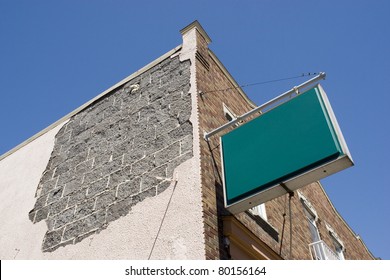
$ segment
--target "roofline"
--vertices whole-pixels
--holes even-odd
[[[94,98],[79,107],[47,127],[26,140],[12,149],[0,156],[0,161],[12,154],[41,136],[56,127],[60,124],[66,121],[92,104],[104,97],[109,93],[133,79],[143,73],[147,71],[164,60],[170,57],[174,54],[178,52],[183,47],[180,45],[175,48],[169,51],[148,64],[130,75],[104,91]]]
[[[366,250],[373,259],[377,259],[368,248],[365,243],[359,235],[354,232],[354,231],[344,219],[341,215],[337,210],[327,194],[325,190],[320,181],[318,181],[318,183],[326,198],[333,209],[334,211],[341,220],[345,225],[351,232],[355,237],[356,239],[360,240],[360,241]]]
[[[232,84],[233,84],[234,88],[238,90],[240,94],[248,104],[254,108],[258,107],[257,106],[246,94],[239,85],[227,69],[213,52],[211,49],[208,49],[209,53],[211,57],[216,63],[221,70],[226,76]]]
[[[194,21],[182,29],[181,28],[180,32],[184,37],[184,34],[191,30],[195,28],[201,35],[206,41],[206,43],[207,45],[212,42],[211,38],[209,36],[202,26],[201,25],[196,19],[195,21]]]

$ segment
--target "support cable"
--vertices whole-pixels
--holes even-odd
[[[212,90],[208,91],[200,92],[201,95],[204,95],[210,93],[225,91],[235,89],[260,85],[288,80],[300,78],[310,76],[317,75],[320,73],[312,72],[314,73],[309,72],[307,73],[303,73],[300,75],[289,77],[276,79],[258,82],[247,84],[240,85],[238,86],[221,89]]]
[[[291,199],[294,195],[293,191],[292,193],[291,191],[289,194],[289,210],[290,226],[290,244],[289,255],[290,253],[289,259],[292,260],[292,255],[293,257],[292,252],[292,218],[291,203]]]
[[[301,89],[305,88],[310,85],[320,80],[325,79],[326,75],[323,71],[316,76],[309,80],[295,87],[288,91],[261,105],[244,114],[225,124],[209,132],[205,132],[204,137],[204,138],[207,142],[209,138],[214,135],[243,120],[256,113],[262,113],[262,110],[294,94],[297,95]]]
[[[169,208],[172,198],[176,188],[177,184],[178,181],[176,179],[174,186],[169,200],[164,214],[162,219],[156,236],[150,252],[148,258],[148,260],[150,260],[156,243],[158,239],[162,226],[166,217],[167,212]]]
[[[279,253],[280,257],[282,255],[282,251],[283,245],[284,234],[286,219],[286,201],[287,203],[286,199],[286,195],[285,197],[284,208],[284,213],[282,214],[283,218],[282,231],[281,237],[281,241],[280,246]]]

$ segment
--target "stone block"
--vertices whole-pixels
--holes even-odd
[[[49,231],[55,230],[54,229],[55,223],[55,219],[53,217],[49,217],[45,220],[48,230]]]
[[[62,153],[55,155],[50,158],[49,163],[48,165],[50,169],[54,170],[59,165],[67,160],[67,155],[63,153],[61,154]],[[56,177],[58,175],[57,173]]]
[[[157,195],[161,193],[167,189],[172,183],[172,182],[170,181],[162,181],[157,187]],[[174,185],[176,183],[174,182],[173,182]]]
[[[68,203],[67,207],[70,207],[80,203],[86,199],[86,189],[88,188],[83,188],[81,189],[76,191],[72,193],[67,196],[68,198]]]
[[[66,241],[82,235],[94,229],[97,229],[105,224],[105,215],[104,211],[97,211],[99,212],[95,212],[88,216],[83,219],[77,221],[70,224],[66,225],[63,237],[63,240]]]
[[[187,121],[175,129],[169,132],[168,135],[173,139],[179,140],[180,139],[192,134],[192,124],[188,121]]]
[[[94,168],[96,168],[106,163],[111,159],[112,153],[111,151],[107,150],[106,151],[102,151],[101,153],[95,155],[94,160]]]
[[[81,139],[83,139],[83,137],[80,137],[78,136],[82,133],[86,131],[86,127],[85,123],[83,124],[78,123],[78,124],[73,126],[72,132],[72,136],[75,137],[79,137]],[[88,132],[90,132],[89,130]]]
[[[107,191],[103,193],[96,197],[96,200],[95,209],[98,210],[107,208],[108,206],[115,202],[116,198],[115,193],[117,192],[114,190],[107,190]]]
[[[97,229],[104,225],[106,222],[106,213],[104,210],[101,210],[96,212],[84,218],[84,232],[88,232],[94,229]]]
[[[79,174],[82,174],[87,172],[90,171],[93,165],[94,161],[94,159],[91,159],[80,163],[75,166],[74,171]]]
[[[54,189],[57,185],[57,180],[58,178],[57,177],[49,181],[45,181],[47,182],[41,184],[41,195],[44,194],[45,194]]]
[[[76,177],[77,178],[65,184],[64,191],[63,195],[66,196],[71,193],[79,190],[83,188],[83,186],[80,181],[80,179]]]
[[[71,222],[75,219],[75,207],[71,207],[58,214],[57,216],[53,217],[53,218],[55,221],[54,228],[57,229],[62,227],[67,224]]]
[[[155,158],[156,166],[159,166],[164,164],[172,160],[180,155],[180,142],[176,142],[171,145],[160,151],[155,154]]]
[[[173,130],[179,127],[179,122],[177,118],[173,118],[171,117],[158,124],[157,125],[156,129],[157,135],[168,133]]]
[[[34,222],[37,223],[47,218],[49,213],[49,206],[44,206],[46,207],[40,208],[40,209],[36,211],[35,219]]]
[[[71,168],[70,164],[66,161],[63,162],[61,162],[57,167],[56,165],[55,172],[54,176],[56,177],[61,176],[61,174],[68,172]]]
[[[191,151],[192,153],[193,147],[193,139],[192,135],[190,135],[184,138],[180,141],[180,154],[184,154]]]
[[[145,154],[143,150],[133,150],[131,151],[130,151],[124,155],[124,165],[129,165],[134,163],[135,162],[140,160],[145,157]]]
[[[45,171],[44,172],[42,175],[40,182],[43,183],[47,182],[53,179],[54,171],[54,169],[49,169]]]
[[[162,180],[163,179],[159,179],[153,176],[148,176],[150,175],[146,174],[142,176],[141,185],[141,192],[146,190],[152,187],[154,187],[158,185]]]
[[[162,178],[166,178],[167,176],[167,168],[168,164],[167,164],[160,166],[154,169],[149,172],[148,173],[149,176],[152,176]]]
[[[30,211],[28,215],[29,215],[29,218],[31,222],[34,222],[36,213],[36,211],[34,211],[34,209]]]
[[[67,207],[68,201],[68,197],[64,198],[62,198],[59,200],[49,205],[50,209],[50,216],[53,216],[61,212]]]
[[[117,144],[113,147],[111,149],[112,153],[112,157],[115,158],[121,157],[123,155],[130,152],[132,148],[133,140],[134,139],[125,139]]]
[[[83,142],[79,142],[72,144],[67,150],[66,152],[68,157],[74,157],[80,154],[84,153],[88,150],[88,146],[87,143]]]
[[[34,207],[35,210],[39,209],[45,206],[46,205],[47,197],[48,199],[48,194],[47,194],[40,196],[36,201]]]
[[[132,206],[132,201],[131,197],[130,197],[123,200],[117,202],[111,205],[107,210],[107,218],[106,216],[107,222],[110,222],[128,214]]]
[[[102,176],[105,176],[110,174],[120,169],[121,169],[122,165],[122,156],[115,158],[110,161],[105,163],[101,166],[102,172]]]
[[[149,145],[156,137],[156,132],[155,127],[148,127],[148,128],[144,130],[136,136],[135,135],[134,141],[134,145],[133,150],[143,150],[145,149],[145,145]]]
[[[66,241],[72,239],[73,239],[77,236],[81,235],[84,233],[83,226],[83,220],[79,220],[77,221],[66,225],[65,228],[63,236],[63,240]]]
[[[97,167],[97,165],[93,165],[96,167],[90,171],[84,174],[83,175],[83,179],[82,181],[84,185],[88,185],[95,181],[99,180],[98,179],[103,177],[103,169],[101,166]],[[78,178],[77,180],[79,180]]]
[[[148,93],[148,95],[150,102],[153,102],[165,96],[165,92],[159,88],[154,88],[150,89],[147,93]]]
[[[42,246],[42,250],[45,251],[50,248],[56,246],[60,244],[62,235],[63,233],[63,229],[58,229],[60,230],[57,230],[49,232],[45,235],[45,239]]]
[[[104,192],[108,187],[108,181],[109,177],[107,175],[106,177],[98,180],[90,184],[88,188],[87,189],[87,197],[92,197],[99,193]]]
[[[64,145],[70,141],[71,133],[71,131],[64,133],[61,135],[57,137],[56,138],[56,145]]]
[[[131,171],[134,176],[138,176],[142,174],[150,171],[155,168],[155,161],[153,156],[146,156],[146,157],[132,164],[132,167]]]
[[[140,192],[141,188],[141,179],[142,178],[138,177],[134,179],[123,183],[118,185],[117,196],[119,200],[123,199],[136,194]]]
[[[136,204],[142,201],[146,198],[148,197],[152,197],[156,196],[157,192],[157,186],[150,188],[132,197],[132,200],[133,204]]]
[[[168,163],[167,170],[167,177],[172,177],[173,175],[174,170],[177,166],[186,161],[192,158],[193,157],[192,152],[187,152],[189,153],[184,154],[179,157],[175,158],[175,159]]]
[[[95,198],[90,199],[86,200],[76,205],[75,218],[78,219],[86,216],[90,214],[94,211],[95,202]]]
[[[73,170],[61,174],[60,176],[59,174],[59,178],[57,183],[57,187],[64,186],[69,182],[73,181],[75,180],[80,182],[81,184],[81,179],[76,177],[76,175],[74,171]]]
[[[62,196],[64,189],[63,187],[59,187],[59,188],[54,189],[48,193],[48,194],[47,204],[50,204],[55,201],[59,200]]]
[[[128,165],[117,171],[111,174],[110,175],[109,183],[108,188],[112,189],[113,188],[117,187],[118,185],[122,183],[133,179],[134,177],[132,173],[131,172],[131,167],[132,166]]]

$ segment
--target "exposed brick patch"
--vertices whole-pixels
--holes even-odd
[[[42,176],[37,191],[37,198],[34,208],[29,214],[30,219],[35,223],[45,219],[48,227],[42,246],[42,251],[53,251],[59,247],[79,242],[91,234],[97,233],[106,228],[110,222],[128,214],[132,207],[148,197],[156,196],[167,188],[172,180],[173,171],[179,164],[192,157],[192,125],[189,120],[191,111],[190,80],[190,61],[180,62],[177,57],[165,60],[121,87],[115,90],[71,118],[67,124],[57,133],[54,149],[45,171]],[[131,92],[130,84],[139,84],[139,90]]]

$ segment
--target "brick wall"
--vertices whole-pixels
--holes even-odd
[[[200,32],[197,36],[196,74],[198,95],[201,159],[202,196],[205,228],[206,259],[229,259],[229,253],[223,244],[223,226],[222,217],[232,215],[224,208],[223,201],[222,179],[219,140],[219,135],[212,136],[207,142],[202,138],[204,131],[208,132],[228,122],[223,111],[223,104],[229,107],[233,113],[239,116],[249,111],[254,106],[241,93],[223,69],[215,57],[208,49],[207,42]],[[290,219],[288,205],[288,195],[283,196],[266,203],[266,209],[268,217],[268,223],[246,212],[234,216],[271,249],[285,259],[310,259],[311,257],[308,244],[312,242],[308,224],[302,205],[296,192],[295,196],[291,198],[292,238],[292,251],[290,256]],[[321,186],[317,182],[301,189],[316,208],[319,216],[319,221],[318,225],[321,237],[331,248],[332,243],[325,227],[325,221],[333,227],[345,244],[346,250],[344,254],[347,259],[372,259],[371,255],[366,249],[363,243],[355,237],[352,231],[343,221],[334,209]]]
[[[210,55],[205,41],[201,34],[198,34],[197,49],[198,55],[201,59],[197,59],[196,64],[197,86],[198,93],[199,119],[200,133],[202,138],[204,132],[208,132],[228,122],[224,116],[222,103],[225,103],[234,113],[239,114],[245,113],[251,107],[235,89],[231,89],[223,91],[218,90],[230,88],[235,86],[222,72],[217,64]],[[224,259],[228,258],[228,254],[223,245],[222,224],[222,216],[230,214],[224,209],[223,202],[223,195],[220,162],[219,137],[213,136],[208,143],[203,138],[200,139],[201,157],[201,168],[202,194],[205,228],[206,259]]]
[[[48,164],[42,176],[36,193],[37,199],[34,207],[29,214],[30,220],[36,223],[44,220],[48,228],[42,244],[42,251],[53,251],[59,247],[77,243],[92,234],[96,234],[103,230],[113,221],[129,213],[133,206],[147,197],[157,196],[171,184],[174,170],[179,164],[192,157],[193,129],[189,120],[191,112],[190,79],[190,61],[181,62],[176,58],[167,59],[130,81],[125,85],[114,90],[71,118],[65,126],[57,133],[55,145]],[[139,89],[135,91],[133,85],[138,85]]]

